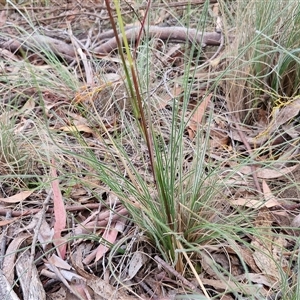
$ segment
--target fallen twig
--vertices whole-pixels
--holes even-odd
[[[160,264],[168,271],[180,280],[181,280],[183,284],[189,288],[194,291],[197,290],[197,287],[186,279],[179,273],[173,268],[158,256],[155,256],[154,259]]]
[[[0,211],[0,215],[5,216],[9,210],[10,211],[11,211],[11,216],[14,217],[26,216],[28,215],[37,214],[37,213],[42,210],[38,208],[25,210],[23,211],[12,211],[9,209],[1,208]],[[89,210],[96,209],[102,204],[100,203],[94,203],[90,204],[82,205],[66,206],[66,210],[72,212],[70,211],[74,211]],[[47,213],[53,213],[53,208],[48,208],[47,211]]]
[[[176,26],[172,27],[147,26],[143,28],[142,38],[146,32],[147,37],[152,38],[156,37],[162,40],[181,42],[189,41],[191,43],[196,43],[204,47],[207,45],[214,45],[218,46],[221,42],[221,33],[213,32],[202,32],[196,29],[189,28]],[[103,54],[108,53],[117,49],[117,41],[115,37],[112,37],[111,39],[99,46],[92,51],[97,54]],[[140,26],[126,30],[126,38],[130,41],[136,41],[139,35],[141,28]],[[120,41],[124,40],[121,33],[119,36]]]
[[[155,37],[170,42],[186,42],[195,43],[204,47],[207,45],[211,45],[220,46],[222,43],[222,34],[217,32],[202,32],[196,29],[181,27],[168,27],[150,26],[143,28],[141,38],[143,38],[146,34],[150,39]],[[33,48],[42,45],[46,51],[47,48],[57,55],[63,58],[68,62],[70,62],[74,60],[76,56],[76,51],[74,45],[66,43],[66,42],[59,39],[40,34],[34,34],[31,36],[20,37],[6,41],[0,41],[0,47],[14,52],[22,48],[33,50]],[[109,38],[110,39],[92,50],[93,54],[106,54],[117,49],[117,42],[112,31],[108,31],[97,36],[100,40]],[[139,36],[141,27],[140,26],[132,28],[131,26],[126,32],[126,36],[129,41],[136,41]],[[122,42],[122,37],[120,34],[119,38]],[[90,48],[85,50],[90,51]]]
[[[75,57],[75,51],[73,45],[67,43],[61,40],[38,34],[33,35],[28,37],[29,36],[20,37],[8,40],[9,41],[0,41],[0,47],[8,50],[14,53],[22,48],[28,49],[34,52],[34,48],[39,47],[41,44],[45,50],[49,49],[50,50],[57,55],[63,58],[68,62],[72,62]]]

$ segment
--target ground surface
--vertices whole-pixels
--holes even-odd
[[[214,186],[226,181],[208,205],[214,207],[214,216],[208,209],[204,212],[211,225],[200,229],[204,242],[199,247],[201,255],[191,255],[198,278],[191,270],[166,261],[147,232],[135,224],[125,203],[141,206],[130,192],[121,200],[101,178],[104,167],[131,180],[130,166],[122,163],[125,156],[145,180],[155,202],[156,196],[148,151],[134,118],[120,58],[116,51],[104,53],[103,42],[113,37],[105,2],[100,1],[52,1],[2,6],[0,21],[2,31],[0,37],[1,151],[0,155],[1,189],[1,299],[138,299],[175,299],[176,294],[192,293],[225,299],[279,299],[283,292],[282,285],[292,289],[297,279],[297,235],[294,230],[299,226],[297,219],[299,204],[299,121],[300,101],[296,99],[278,111],[276,118],[265,107],[259,110],[260,117],[252,124],[243,125],[230,114],[223,83],[211,90],[211,78],[216,78],[224,64],[218,60],[225,52],[225,45],[220,41],[203,49],[199,43],[197,53],[191,58],[189,102],[185,111],[183,98],[186,62],[192,47],[189,43],[153,38],[147,48],[141,43],[138,52],[137,66],[143,99],[151,113],[147,115],[156,132],[162,148],[171,144],[172,121],[174,117],[173,99],[179,99],[178,119],[187,119],[183,142],[184,170],[189,170],[196,162],[197,132],[202,131],[207,152],[203,160],[208,166],[204,171],[214,175],[203,183],[203,187]],[[202,1],[192,1],[192,13],[187,14],[186,2],[152,1],[150,25],[170,28],[185,27],[196,28],[203,8]],[[129,1],[121,3],[122,16],[127,28],[139,25],[147,10],[147,5]],[[228,225],[228,232],[234,232],[233,227],[240,226],[235,238],[221,238],[210,242],[204,238],[211,233],[214,224]],[[204,31],[216,34],[215,1],[211,1],[209,18]],[[121,141],[122,150],[114,146],[114,140]],[[249,161],[237,171],[241,159]],[[273,165],[262,164],[272,158]]]

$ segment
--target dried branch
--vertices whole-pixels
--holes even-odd
[[[91,204],[82,205],[78,205],[66,206],[66,210],[70,212],[75,211],[90,210],[100,208],[98,207],[102,204],[98,203],[89,203]],[[22,211],[11,211],[11,216],[14,217],[28,216],[29,215],[36,214],[42,210],[39,208],[33,208],[31,209],[30,209]],[[12,209],[5,208],[1,208],[0,211],[0,216],[3,216],[7,214],[7,212],[11,210]],[[53,208],[48,208],[47,211],[47,213],[53,213]]]
[[[150,26],[144,28],[143,32],[142,37],[146,34],[150,39],[155,37],[165,41],[174,42],[184,42],[188,41],[191,43],[195,43],[204,47],[207,45],[214,45],[218,46],[221,42],[221,33],[213,32],[202,32],[196,29],[181,27],[173,26],[175,27],[168,27]],[[105,54],[117,49],[117,42],[114,36],[111,39],[99,46],[94,49],[94,52],[98,54]],[[140,27],[137,27],[126,30],[126,38],[130,41],[136,41],[138,37],[140,31]],[[122,42],[122,34],[120,34],[119,38]]]
[[[45,50],[49,49],[50,50],[57,55],[63,58],[68,62],[74,61],[75,55],[75,50],[73,45],[67,43],[61,40],[43,35],[37,34],[33,34],[35,35],[29,36],[20,37],[12,39],[5,41],[0,41],[0,48],[6,49],[14,53],[22,48],[28,50],[34,51],[34,48],[40,47],[42,45]]]

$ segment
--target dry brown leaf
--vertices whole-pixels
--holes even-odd
[[[22,217],[18,217],[10,219],[0,221],[0,227],[5,226],[12,223],[21,218]]]
[[[50,263],[58,268],[67,270],[71,270],[72,268],[66,261],[54,254],[49,258],[48,259],[48,260]]]
[[[96,253],[96,257],[95,261],[97,261],[102,258],[105,253],[109,250],[109,247],[105,246],[106,242],[113,244],[116,240],[118,233],[123,231],[125,226],[124,219],[122,221],[122,219],[119,221],[113,226],[104,232],[103,236],[102,237],[105,241],[104,240],[104,244],[100,244],[98,248]]]
[[[64,126],[59,129],[62,130],[65,132],[82,132],[89,133],[93,134],[94,132],[91,128],[86,125],[82,124],[78,124],[80,125],[68,126]]]
[[[257,177],[263,179],[273,179],[282,177],[296,170],[299,166],[299,164],[293,166],[275,170],[276,169],[264,168],[257,168],[256,171]],[[252,170],[250,166],[244,166],[239,169],[239,171],[242,173],[246,175],[250,175],[252,174]]]
[[[246,273],[235,277],[240,281],[247,281],[245,280],[252,282],[260,284],[262,284],[268,287],[272,287],[274,282],[270,281],[269,277],[265,276],[261,274],[259,274],[260,272],[259,270],[258,273]]]
[[[87,292],[86,280],[81,276],[75,273],[68,270],[62,269],[59,268],[55,266],[55,260],[56,260],[53,256],[48,259],[48,263],[45,263],[45,266],[52,272],[46,271],[48,270],[43,269],[41,273],[42,274],[51,278],[55,278],[60,280],[72,294],[76,295],[80,300],[89,300],[91,299],[88,290]],[[76,282],[81,283],[77,286],[72,284],[74,282]],[[82,294],[82,291],[84,291],[84,294]],[[51,263],[54,262],[54,264]]]
[[[49,225],[46,221],[47,220],[43,219],[42,223],[38,232],[38,240],[41,244],[42,247],[45,251],[46,246],[50,243],[52,243],[53,235],[54,235],[54,231],[53,227],[52,230]]]
[[[46,300],[46,294],[43,286],[40,280],[39,274],[35,264],[29,265],[28,263],[30,260],[30,250],[28,249],[24,252],[19,254],[16,264],[16,270],[18,281],[18,285],[20,285],[22,289],[24,295],[29,295],[24,299],[32,300],[37,299],[42,300]],[[28,286],[29,281],[32,283]],[[31,278],[27,278],[29,274]]]
[[[24,201],[24,200],[30,196],[33,192],[34,191],[23,191],[13,196],[5,198],[0,198],[0,201],[7,203],[16,203]]]
[[[272,224],[274,219],[271,213],[266,209],[262,209],[259,213],[255,221],[255,226],[256,234],[251,243],[251,244],[255,250],[253,254],[253,257],[258,268],[261,270],[262,274],[267,275],[274,284],[282,279],[281,271],[288,272],[288,263],[284,258],[282,254],[286,246],[286,241],[275,235],[272,231]]]
[[[148,260],[148,257],[143,253],[139,251],[135,251],[137,252],[134,252],[130,260],[127,273],[128,275],[126,279],[127,280],[128,280],[132,279],[145,264]]]
[[[113,286],[111,285],[107,282],[95,276],[91,276],[94,278],[87,281],[87,285],[94,291],[94,299],[97,300],[104,300],[108,299],[121,300],[136,300],[136,297],[128,295],[124,290],[125,289],[117,289]]]
[[[54,212],[55,218],[54,229],[54,233],[53,238],[54,236],[53,244],[57,247],[57,251],[60,257],[64,259],[66,252],[66,239],[61,237],[61,232],[65,229],[66,223],[66,212],[61,192],[59,187],[59,183],[55,167],[55,163],[54,159],[52,159],[51,174],[54,179],[51,183],[52,188],[53,190]]]
[[[169,102],[173,99],[176,98],[182,94],[183,90],[181,86],[175,85],[172,90],[172,95],[168,94],[165,95],[164,99],[160,99],[162,100],[154,107],[154,111],[160,110],[166,107]]]
[[[300,98],[296,98],[298,99],[294,99],[288,103],[282,108],[278,107],[275,107],[272,112],[272,116],[273,116],[272,120],[266,129],[255,137],[256,138],[251,138],[248,140],[249,144],[255,144],[260,145],[270,138],[270,136],[281,126],[289,122],[289,121],[297,116],[300,110]]]
[[[0,272],[0,285],[1,283],[0,295],[1,299],[10,300],[20,300],[20,299],[14,291],[12,287],[9,283],[8,281],[2,272]]]
[[[291,223],[291,226],[298,228],[300,227],[300,214],[298,214],[293,220]]]
[[[190,119],[188,123],[188,126],[190,130],[195,131],[198,129],[199,125],[201,125],[204,114],[211,99],[212,95],[213,94],[208,94],[210,95],[207,95],[196,109],[196,110],[191,113]]]
[[[250,199],[244,198],[239,198],[235,200],[231,200],[230,203],[233,205],[243,206],[251,208],[258,208],[263,206],[263,202],[259,200]]]
[[[14,281],[15,262],[17,254],[19,253],[18,249],[19,250],[24,241],[31,238],[31,234],[20,234],[20,235],[14,238],[9,245],[6,251],[6,255],[4,257],[3,265],[2,269],[3,273],[11,286],[13,285]]]
[[[19,56],[17,56],[8,50],[1,48],[0,49],[0,57],[2,57],[9,61],[9,60],[14,61],[18,61],[21,60],[17,57]]]
[[[264,179],[262,182],[262,184],[263,192],[265,200],[264,206],[266,206],[268,208],[280,205],[279,201],[276,198],[271,191],[268,185]]]
[[[292,119],[297,116],[300,110],[300,98],[296,99],[295,99],[287,104],[277,112],[276,110],[274,114],[273,112],[274,118],[271,123],[271,126],[274,126],[276,130],[279,126],[289,122]],[[274,132],[274,127],[273,130]]]
[[[5,25],[7,18],[7,12],[6,10],[2,10],[0,13],[0,27],[4,27],[2,26]],[[1,51],[2,53],[2,50]]]
[[[202,279],[203,284],[211,286],[218,290],[224,291],[225,290],[229,292],[229,291],[242,292],[243,294],[247,294],[253,296],[257,294],[259,294],[259,290],[261,289],[261,285],[255,286],[253,284],[235,283],[232,281],[228,279],[228,283],[221,280],[215,280],[202,278],[201,281]]]
[[[280,274],[277,266],[275,261],[272,258],[272,253],[266,248],[268,248],[265,244],[260,241],[252,241],[251,244],[255,250],[253,254],[253,257],[257,266],[261,271],[264,274],[269,276],[270,280],[272,279],[273,284],[279,280],[280,280]]]
[[[228,246],[225,247],[228,252],[229,253],[233,253],[237,254],[242,257],[243,260],[251,269],[252,270],[257,273],[260,273],[260,271],[257,267],[254,260],[252,255],[252,251],[246,246],[240,245],[233,241],[230,242],[233,243],[234,243],[234,247]]]

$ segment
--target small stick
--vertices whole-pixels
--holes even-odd
[[[181,280],[184,285],[188,287],[192,290],[196,290],[197,289],[195,285],[194,285],[186,279],[178,272],[168,264],[159,257],[157,256],[155,256],[154,259],[160,264],[168,271],[171,273],[180,280]]]
[[[152,299],[157,299],[157,297],[153,291],[145,282],[137,280],[133,280],[137,283],[142,287],[151,298]]]
[[[101,203],[94,203],[90,204],[82,205],[66,206],[66,210],[70,212],[75,211],[88,210],[88,209],[92,210],[93,209],[97,209],[100,205],[101,207]],[[38,213],[41,209],[40,208],[36,208],[34,209],[30,209],[23,211],[12,211],[11,214],[12,217],[17,217],[30,215]],[[1,208],[0,211],[0,215],[5,216],[10,209]],[[49,213],[53,213],[53,208],[48,208],[46,212]]]

